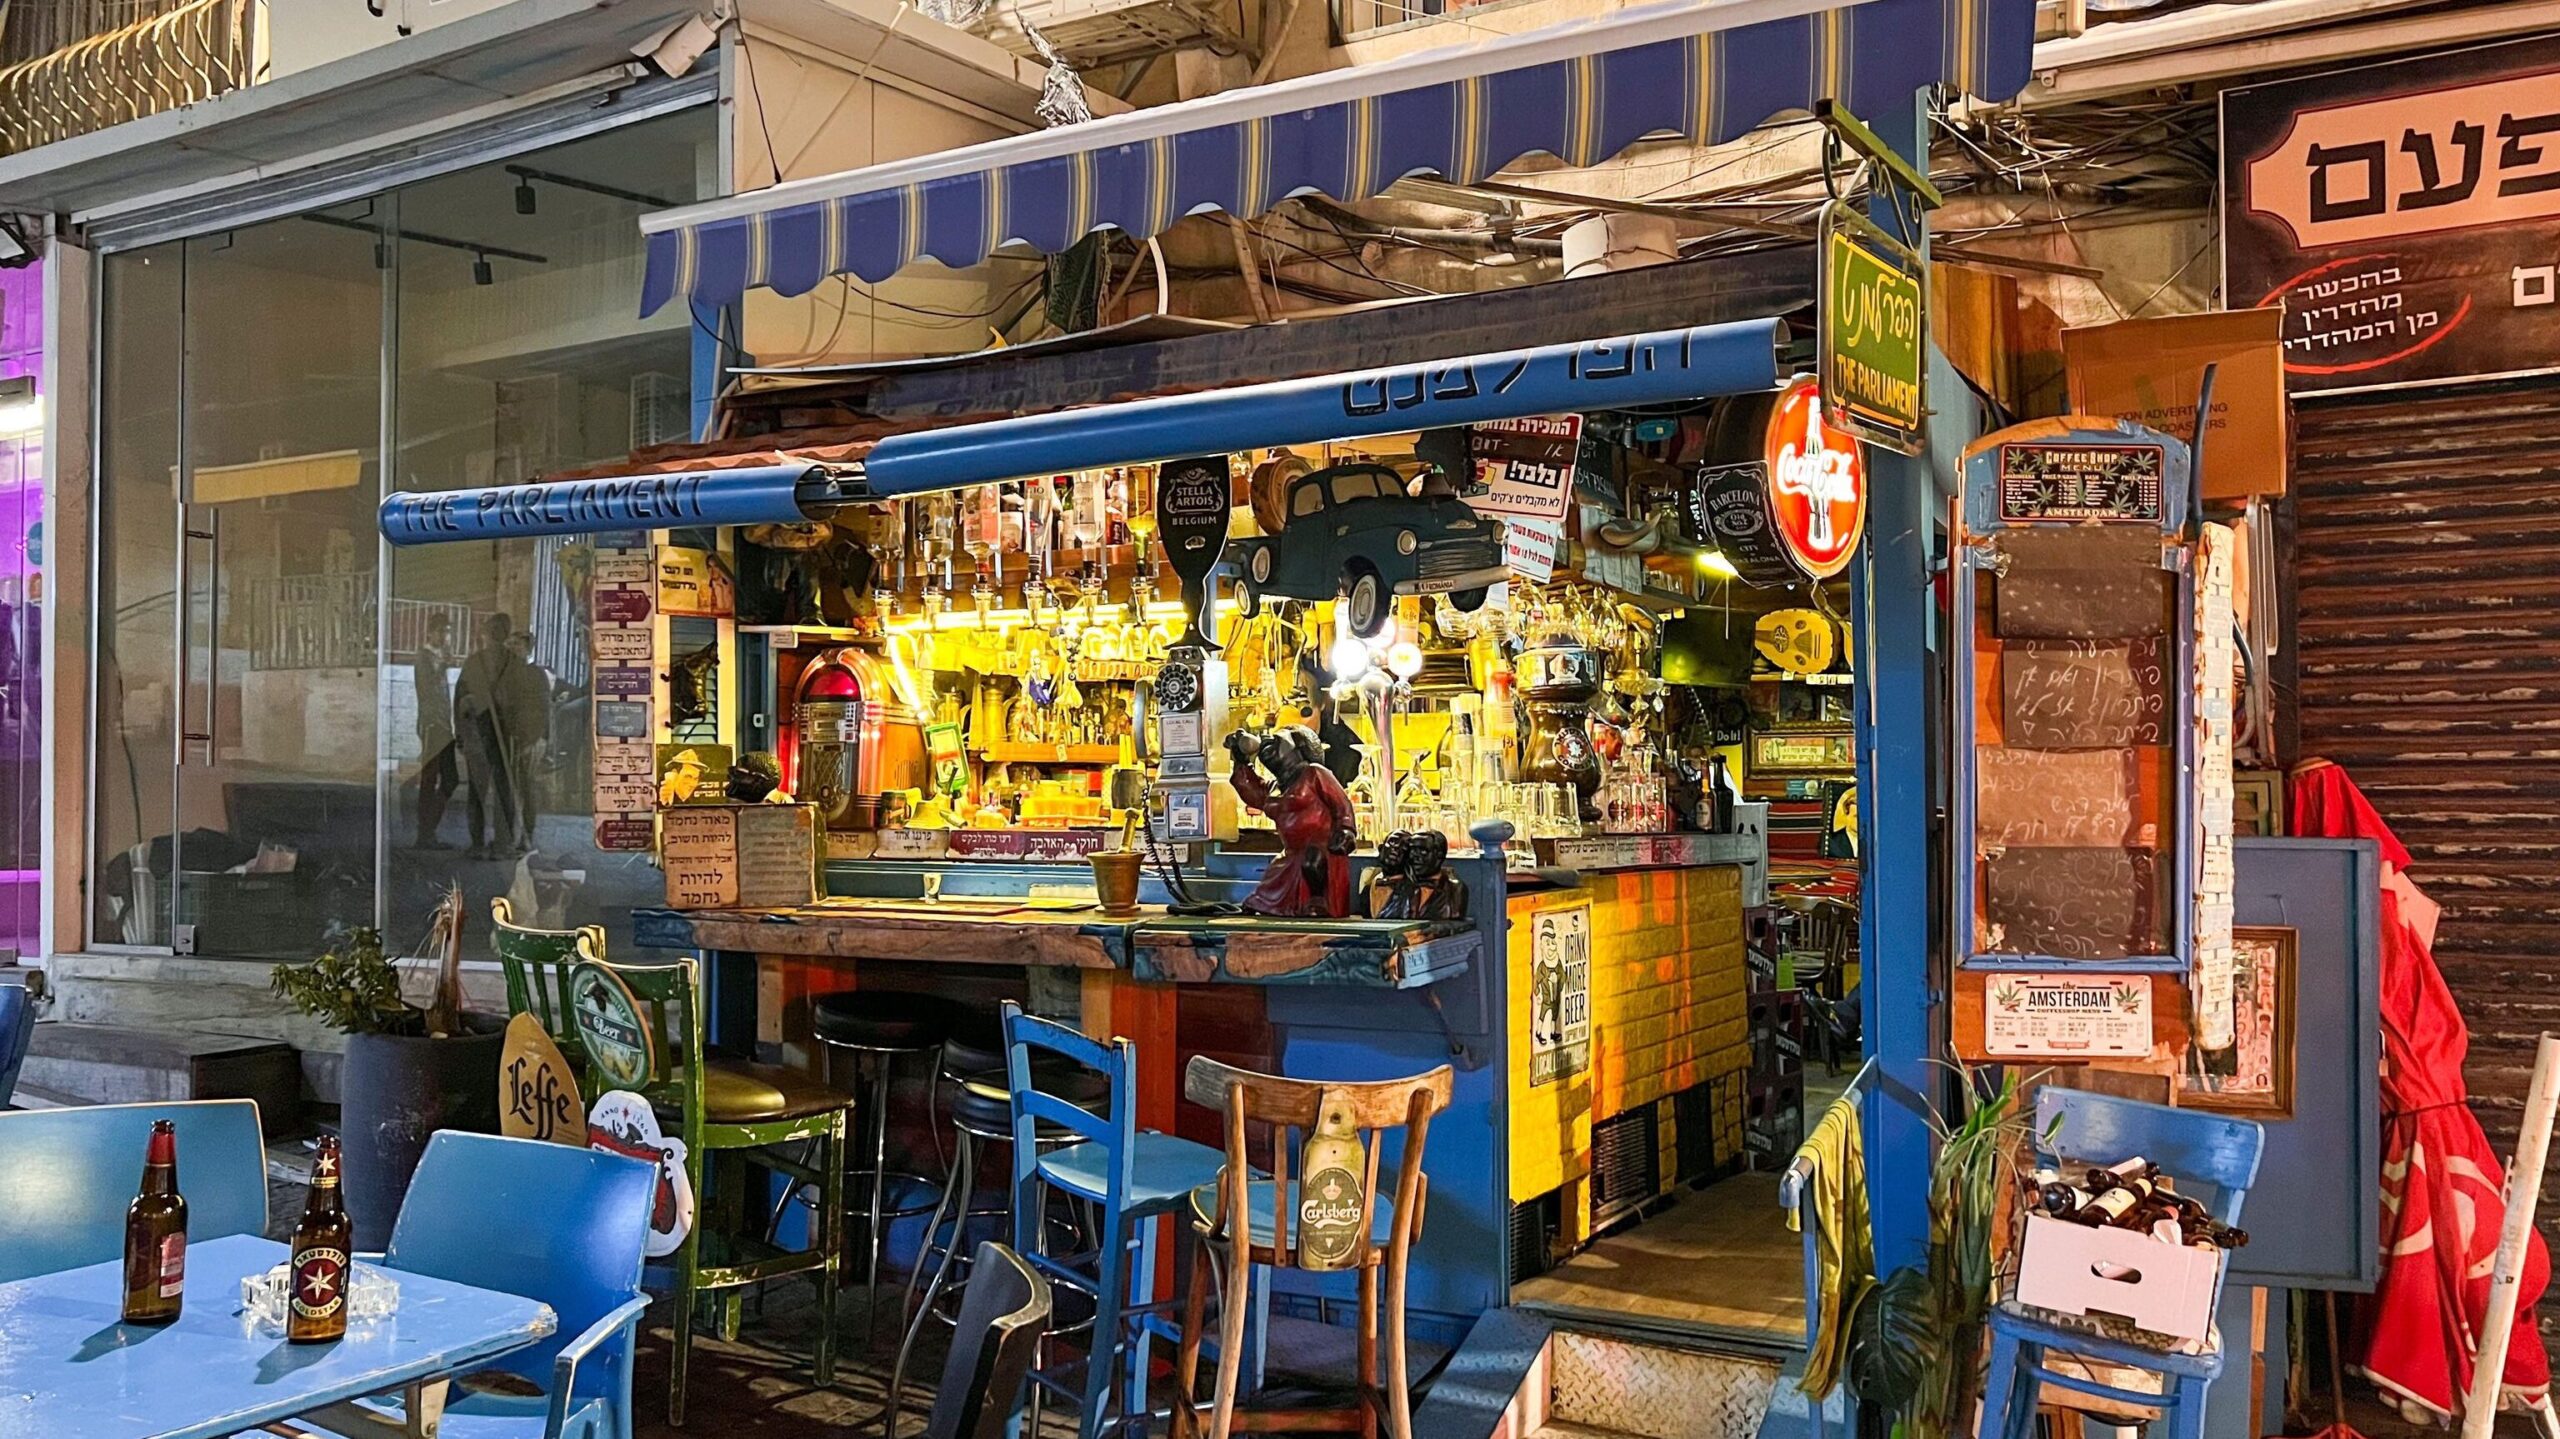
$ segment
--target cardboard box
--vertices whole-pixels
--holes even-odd
[[[2208,1335],[2223,1254],[2220,1250],[2168,1244],[2145,1232],[2113,1228],[2089,1228],[2043,1214],[2029,1214],[2021,1250],[2017,1298],[2020,1303],[2068,1315],[2109,1315],[2124,1319],[2143,1330],[2177,1340],[2201,1341]]]
[[[2185,441],[2193,437],[2195,401],[2206,364],[2219,365],[2202,470],[2202,490],[2207,500],[2238,500],[2253,494],[2281,495],[2287,490],[2289,421],[2282,344],[2283,310],[2274,308],[2138,319],[2062,332],[2069,400],[2074,413],[2134,420]]]

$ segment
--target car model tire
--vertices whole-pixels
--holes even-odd
[[[1233,591],[1233,602],[1238,615],[1245,619],[1255,618],[1260,612],[1262,597],[1260,588],[1249,578],[1239,578]]]
[[[1473,613],[1481,609],[1489,597],[1489,587],[1480,586],[1451,592],[1450,599],[1455,609],[1462,613]]]
[[[1271,579],[1274,566],[1273,549],[1267,544],[1253,549],[1247,564],[1247,578],[1257,585],[1267,585]]]
[[[1349,569],[1344,594],[1344,619],[1353,634],[1363,639],[1371,638],[1383,629],[1390,611],[1388,592],[1385,583],[1376,570],[1363,564]]]

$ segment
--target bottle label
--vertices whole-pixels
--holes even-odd
[[[176,1298],[182,1295],[186,1237],[183,1231],[166,1235],[161,1239],[158,1283],[160,1298]]]
[[[326,1319],[342,1313],[345,1304],[347,1281],[347,1256],[341,1249],[316,1246],[298,1251],[294,1257],[290,1301],[291,1310],[296,1317],[307,1319]]]

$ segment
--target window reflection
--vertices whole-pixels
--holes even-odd
[[[396,196],[401,222],[393,484],[400,489],[443,489],[518,482],[567,469],[619,461],[635,447],[689,435],[692,326],[682,306],[635,319],[643,255],[635,218],[654,202],[693,199],[714,133],[708,111],[695,111],[408,188]],[[426,545],[393,551],[384,682],[388,919],[394,936],[420,932],[449,885],[463,888],[477,954],[492,895],[511,898],[518,922],[551,928],[601,922],[615,940],[631,904],[656,898],[656,874],[641,857],[593,847],[587,591],[595,549],[583,537]]]

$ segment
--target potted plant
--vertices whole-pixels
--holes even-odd
[[[1849,1313],[1846,1383],[1862,1405],[1880,1414],[1891,1439],[1961,1439],[1973,1431],[1985,1355],[1981,1340],[1999,1287],[1994,1253],[2011,1218],[2018,1156],[2032,1127],[2021,1103],[2026,1087],[2040,1077],[2010,1067],[1994,1081],[1992,1072],[1957,1062],[1954,1067],[1960,1113],[1952,1123],[1932,1116],[1938,1142],[1930,1189],[1930,1236],[1924,1264],[1899,1268],[1869,1285]]]
[[[364,927],[341,932],[324,953],[309,961],[277,965],[270,983],[292,1006],[344,1032],[348,1042],[340,1082],[344,1197],[361,1248],[381,1248],[428,1138],[438,1129],[495,1130],[497,1117],[497,1084],[503,1036],[501,1023],[463,1009],[460,961],[463,906],[459,888],[450,891],[432,919],[426,950],[436,960],[428,1002],[421,1007],[405,998],[399,965],[386,954],[379,931]]]

